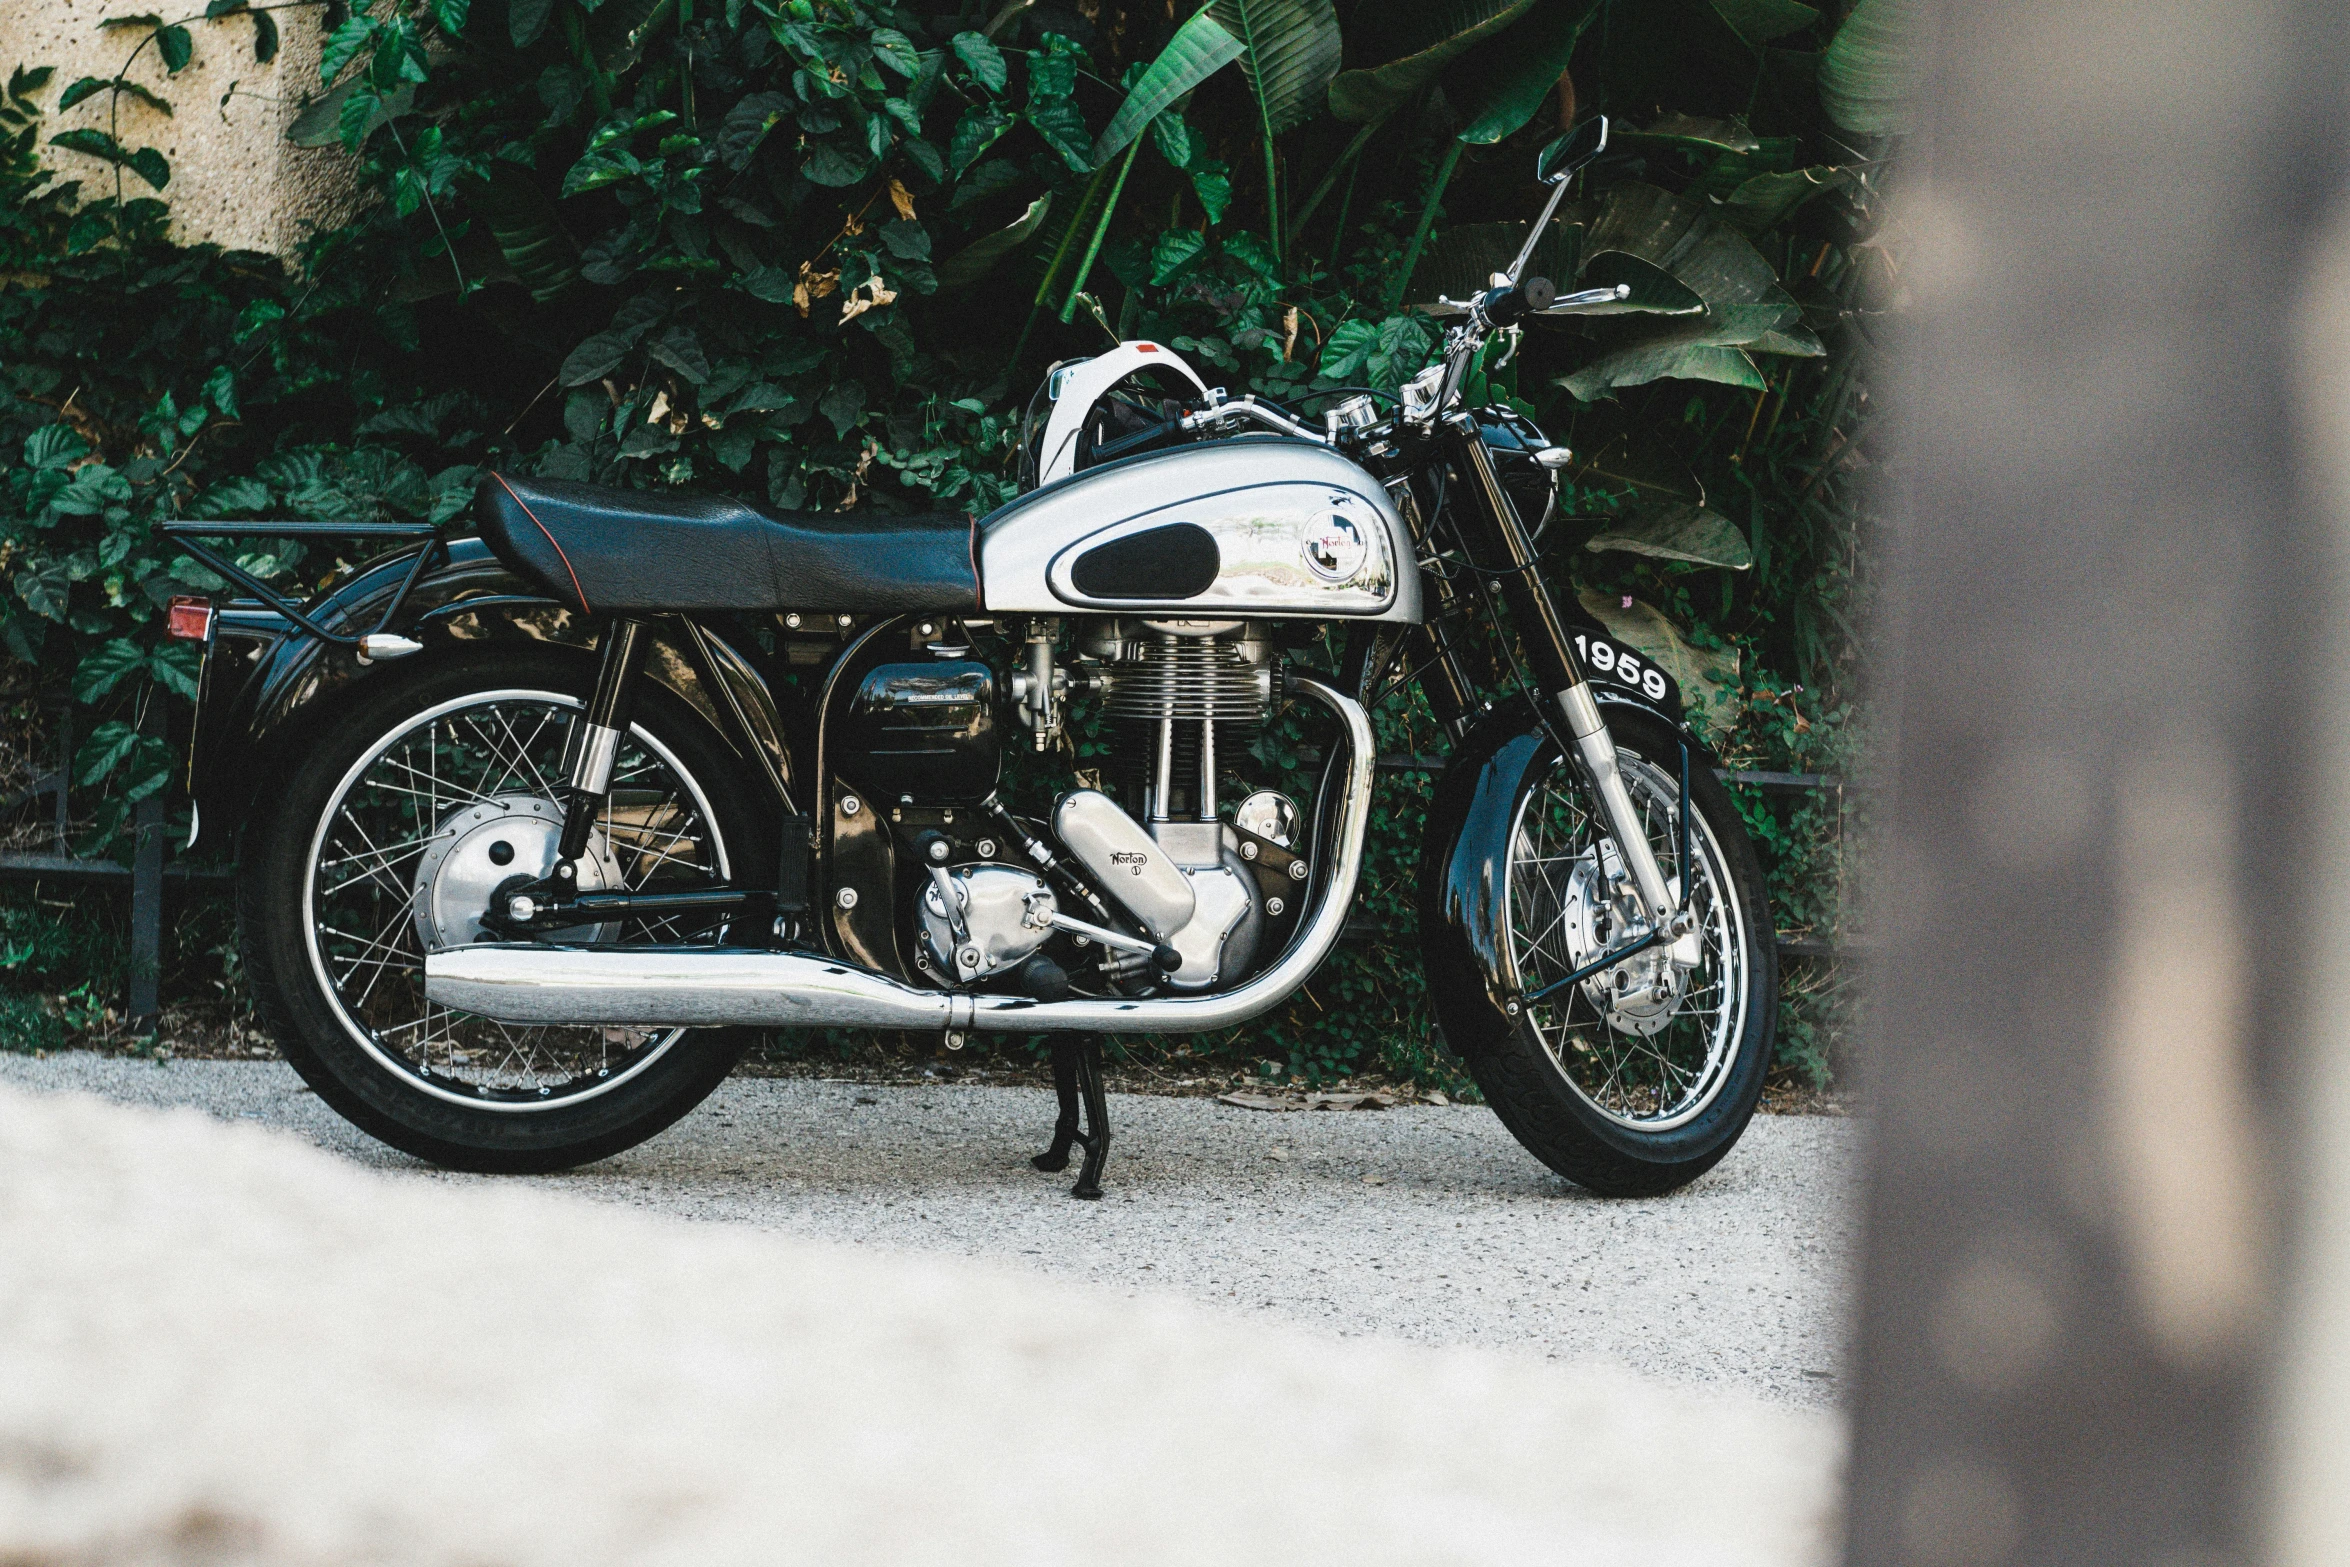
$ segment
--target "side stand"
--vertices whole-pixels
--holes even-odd
[[[1102,1194],[1100,1179],[1110,1141],[1105,1095],[1102,1083],[1102,1041],[1099,1035],[1055,1035],[1052,1044],[1052,1061],[1059,1111],[1050,1148],[1030,1161],[1035,1169],[1054,1173],[1066,1169],[1072,1144],[1086,1150],[1071,1196],[1082,1199],[1099,1199]],[[1078,1129],[1081,1098],[1084,1112],[1084,1131]]]

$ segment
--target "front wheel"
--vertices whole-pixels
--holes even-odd
[[[1687,1184],[1719,1161],[1741,1136],[1759,1100],[1771,1055],[1777,991],[1776,951],[1760,867],[1734,803],[1693,748],[1689,755],[1687,864],[1681,842],[1682,741],[1668,725],[1643,713],[1614,708],[1608,716],[1624,780],[1670,888],[1697,917],[1695,965],[1678,964],[1661,946],[1571,985],[1558,984],[1624,942],[1637,914],[1625,867],[1581,768],[1542,736],[1516,739],[1514,796],[1448,814],[1442,794],[1431,816],[1427,876],[1456,875],[1465,834],[1488,833],[1481,858],[1500,883],[1483,899],[1482,966],[1443,918],[1440,898],[1423,906],[1430,982],[1441,1028],[1504,1123],[1527,1148],[1557,1173],[1604,1196],[1655,1196]],[[1509,978],[1498,996],[1484,974],[1497,966]]]
[[[241,945],[257,1005],[289,1061],[328,1105],[385,1142],[443,1166],[486,1172],[544,1172],[602,1158],[654,1135],[699,1102],[730,1070],[748,1037],[737,1033],[614,1026],[516,1026],[439,1007],[423,994],[423,956],[434,949],[491,938],[480,923],[494,890],[514,877],[549,874],[566,814],[565,746],[596,675],[594,659],[565,649],[524,647],[448,656],[386,671],[312,737],[267,816],[249,828],[239,885]],[[722,883],[772,863],[751,781],[713,730],[680,699],[646,681],[615,765],[611,793],[578,864],[583,887],[684,892]],[[563,944],[720,943],[727,934],[723,917],[622,919],[552,934]]]

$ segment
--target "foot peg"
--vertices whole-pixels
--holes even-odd
[[[1052,1061],[1059,1111],[1050,1147],[1030,1161],[1035,1169],[1052,1174],[1067,1168],[1072,1145],[1083,1148],[1084,1156],[1071,1196],[1082,1199],[1099,1199],[1102,1194],[1100,1179],[1110,1140],[1102,1075],[1102,1040],[1096,1035],[1053,1035]],[[1084,1122],[1080,1130],[1080,1103]]]

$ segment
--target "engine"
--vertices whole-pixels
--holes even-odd
[[[1063,797],[1054,813],[1054,830],[1081,863],[1121,894],[1152,886],[1143,918],[1183,959],[1167,980],[1174,989],[1204,989],[1240,977],[1259,950],[1264,922],[1260,897],[1238,835],[1219,813],[1220,755],[1234,754],[1269,714],[1275,657],[1261,625],[1245,621],[1117,619],[1084,623],[1078,647],[1099,669],[1103,715],[1115,733],[1113,777],[1137,811],[1131,815],[1107,794],[1079,790]]]
[[[1279,657],[1263,621],[1087,617],[1017,623],[1008,679],[962,646],[930,646],[929,661],[876,663],[861,674],[838,728],[838,775],[886,803],[899,871],[895,935],[921,979],[949,987],[1009,988],[1049,1000],[1071,993],[1140,995],[1213,991],[1239,982],[1277,954],[1300,914],[1307,866],[1296,850],[1300,812],[1284,795],[1226,787],[1273,708]],[[1053,766],[1073,712],[1111,744],[1099,777],[1067,780],[1042,818],[1016,818],[995,797],[1005,715],[1027,730],[1042,766]],[[878,939],[878,919],[860,921]]]

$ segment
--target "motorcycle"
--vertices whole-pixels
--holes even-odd
[[[252,598],[175,604],[172,629],[206,645],[189,771],[200,831],[236,839],[243,953],[255,1000],[289,1060],[325,1102],[376,1137],[434,1163],[487,1172],[565,1168],[636,1145],[693,1108],[762,1029],[918,1030],[958,1048],[975,1031],[1050,1037],[1060,1113],[1042,1170],[1084,1153],[1075,1194],[1097,1197],[1110,1136],[1100,1068],[1103,1036],[1229,1029],[1294,996],[1339,939],[1359,881],[1377,771],[1371,711],[1416,686],[1452,743],[1425,817],[1417,934],[1439,1029],[1511,1133],[1552,1170],[1600,1194],[1669,1192],[1723,1158],[1754,1112],[1771,1052],[1777,969],[1756,853],[1669,676],[1546,585],[1534,552],[1568,456],[1514,411],[1465,407],[1461,386],[1481,351],[1536,317],[1607,309],[1625,289],[1559,293],[1525,268],[1575,174],[1607,145],[1597,118],[1543,151],[1549,201],[1512,266],[1452,312],[1441,359],[1388,398],[1348,388],[1320,417],[1210,388],[1176,354],[1144,341],[1053,370],[1027,425],[1034,486],[985,518],[777,513],[730,500],[492,475],[468,537],[399,524],[172,523],[166,530]],[[241,533],[396,540],[409,546],[301,604],[243,571],[220,543]],[[1254,781],[1247,740],[1279,712],[1316,716],[1329,737],[1317,783],[1303,801]],[[1006,804],[1007,742],[1059,785],[1040,815]],[[1073,737],[1109,743],[1099,776],[1074,777]]]

